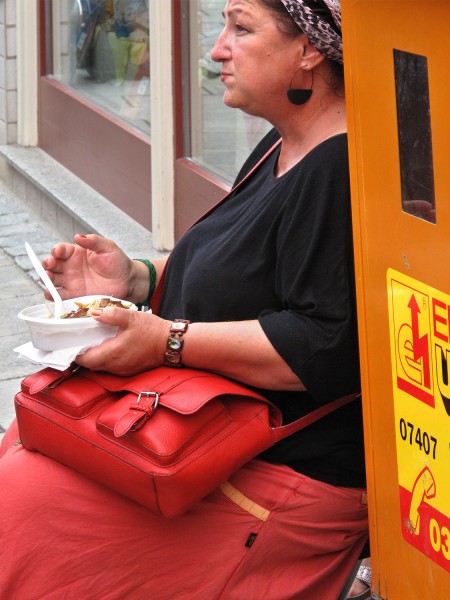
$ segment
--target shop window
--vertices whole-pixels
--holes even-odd
[[[53,54],[52,77],[73,89],[81,96],[146,134],[150,134],[150,98],[149,13],[148,0],[53,0]]]
[[[185,153],[203,168],[211,171],[229,183],[231,183],[251,150],[271,127],[265,120],[247,115],[241,111],[225,106],[223,102],[224,85],[220,80],[221,64],[211,60],[210,52],[224,24],[222,13],[225,4],[224,0],[189,0],[187,4],[190,24],[189,47],[190,65],[186,66],[190,73],[190,97],[185,99],[184,106],[190,108],[189,114],[185,115],[185,130],[187,129]]]
[[[436,221],[433,163],[427,57],[394,49],[394,60],[398,129],[402,205],[403,211],[410,214],[433,223]]]

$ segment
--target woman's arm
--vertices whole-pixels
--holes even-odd
[[[292,391],[305,391],[303,384],[271,344],[257,320],[235,322],[213,323],[194,323],[189,326],[184,338],[184,346],[182,352],[182,362],[187,366],[210,370],[240,381],[246,384],[266,389]]]
[[[183,339],[182,362],[184,366],[208,370],[225,375],[249,385],[266,389],[274,389],[290,391],[305,389],[302,383],[276,351],[266,336],[257,320],[216,323],[191,323]],[[115,338],[108,340],[77,358],[78,363],[90,369],[107,371],[123,375],[128,375],[160,366],[164,363],[164,354],[170,331],[171,322],[149,313],[141,313],[115,308],[94,311],[95,318],[102,323],[119,326],[119,332]]]

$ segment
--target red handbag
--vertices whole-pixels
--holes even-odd
[[[276,442],[353,399],[356,395],[346,397],[324,406],[289,425],[281,426],[281,412],[262,396],[236,382],[212,373],[188,368],[178,369],[162,367],[130,377],[124,377],[76,368],[62,372],[47,368],[26,378],[22,383],[22,391],[15,396],[15,405],[21,440],[26,449],[39,452],[109,487],[165,517],[177,517],[211,492],[244,464]]]

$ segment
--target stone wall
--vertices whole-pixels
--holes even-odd
[[[16,0],[0,0],[0,145],[13,144],[17,142],[17,81],[16,38]]]

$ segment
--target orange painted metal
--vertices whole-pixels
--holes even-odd
[[[438,528],[433,520],[428,521],[431,549],[413,546],[404,536],[405,521],[400,510],[399,453],[407,451],[408,439],[396,409],[398,396],[405,393],[397,388],[393,363],[395,336],[391,336],[389,297],[393,293],[387,275],[390,269],[401,279],[408,277],[427,292],[432,288],[443,294],[450,294],[450,175],[449,157],[450,123],[450,82],[448,78],[450,3],[445,0],[342,0],[344,56],[349,134],[356,269],[368,483],[371,551],[373,567],[373,596],[391,600],[450,599],[450,533],[447,521],[450,509],[441,508],[443,523]],[[428,77],[436,218],[435,224],[403,212],[394,62],[394,49],[426,57]],[[433,469],[433,460],[440,460],[441,468],[448,468],[448,486],[450,486],[450,416],[448,416],[448,439],[442,434],[438,440],[438,455],[433,459],[431,452],[423,456],[424,465]],[[422,500],[430,505],[436,500],[427,500],[425,491]],[[418,451],[411,437],[411,451]]]

